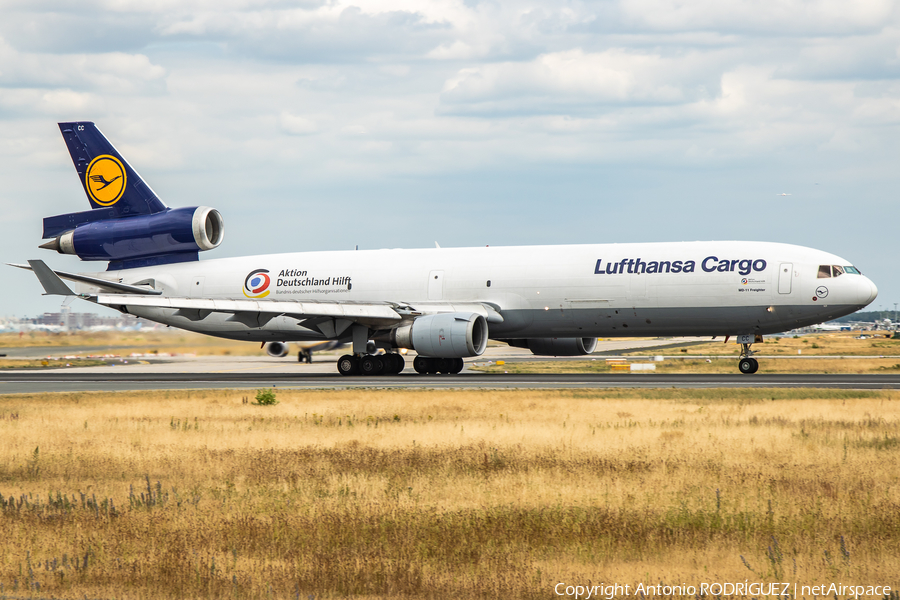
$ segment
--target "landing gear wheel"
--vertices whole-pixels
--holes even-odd
[[[751,374],[756,372],[759,367],[758,362],[754,359],[749,357],[745,357],[740,360],[738,366],[741,373],[746,374]]]
[[[393,363],[393,367],[390,372],[392,374],[398,374],[402,372],[405,367],[405,360],[402,355],[398,354],[391,354]]]
[[[457,374],[461,372],[464,367],[464,360],[461,358],[454,359],[454,364],[449,372],[452,374]]]
[[[436,361],[436,370],[442,374],[449,374],[455,366],[455,360],[451,358],[441,358]]]
[[[385,365],[380,356],[367,355],[362,358],[359,364],[360,372],[364,375],[379,375],[384,371]]]
[[[382,360],[384,365],[384,369],[382,372],[383,375],[388,375],[397,373],[397,366],[398,368],[397,359],[398,355],[389,353],[380,357]]]
[[[426,357],[420,356],[416,356],[413,362],[413,366],[415,371],[420,374],[427,374],[428,370],[428,365],[429,361]]]
[[[344,355],[337,361],[337,368],[341,375],[347,376],[356,375],[359,371],[359,360],[355,357],[351,355]]]

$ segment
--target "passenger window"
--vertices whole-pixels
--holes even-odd
[[[840,266],[834,265],[833,267],[832,265],[833,273],[833,277],[837,277],[843,274],[844,272],[843,268]]]
[[[820,265],[819,268],[817,278],[831,278],[831,265]]]

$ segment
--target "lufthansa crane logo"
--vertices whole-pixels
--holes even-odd
[[[111,155],[101,155],[94,158],[87,167],[85,178],[86,188],[92,200],[102,206],[110,206],[115,204],[122,196],[125,190],[127,176],[122,162]]]

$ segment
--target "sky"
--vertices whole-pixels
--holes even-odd
[[[893,309],[900,296],[896,265],[900,170],[900,8],[890,0],[607,0],[603,1],[305,0],[0,0],[0,259],[5,263],[41,258],[58,271],[93,271],[107,266],[39,249],[42,217],[89,209],[56,122],[93,120],[168,206],[214,206],[225,216],[225,242],[200,259],[280,252],[362,248],[545,244],[741,239],[794,243],[836,253],[871,277],[880,290],[872,309]],[[0,316],[24,316],[59,310],[60,298],[45,297],[33,274],[5,266]],[[109,311],[78,301],[74,311]]]

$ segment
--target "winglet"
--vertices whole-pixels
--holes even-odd
[[[27,260],[28,263],[38,278],[45,291],[45,295],[52,295],[75,296],[76,294],[41,260]]]

